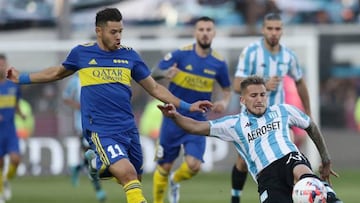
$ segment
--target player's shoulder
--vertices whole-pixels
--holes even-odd
[[[194,49],[194,45],[192,44],[186,44],[188,45],[181,46],[179,49],[179,51],[192,51]]]
[[[220,61],[224,61],[225,60],[223,56],[217,51],[216,50],[212,50],[211,52],[211,56]]]
[[[295,53],[292,49],[281,43],[280,42],[281,49],[283,49],[285,53],[287,53],[291,55],[295,56]]]
[[[262,49],[261,41],[256,41],[252,42],[245,47],[244,49],[246,53],[248,53],[256,51],[260,49]]]
[[[121,50],[128,51],[133,51],[135,50],[131,47],[125,45],[121,45],[119,49]]]
[[[86,43],[82,43],[77,46],[78,47],[83,48],[95,46],[96,42],[84,42]]]

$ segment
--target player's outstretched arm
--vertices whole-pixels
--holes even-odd
[[[330,183],[330,175],[334,175],[334,176],[338,177],[338,174],[331,169],[331,161],[329,153],[323,137],[319,129],[316,124],[312,121],[311,120],[310,126],[306,129],[305,129],[314,143],[318,150],[322,161],[322,167],[320,171],[320,175],[322,179]]]
[[[22,84],[39,83],[43,83],[50,82],[62,79],[74,73],[75,72],[71,70],[67,70],[65,67],[61,66],[53,66],[55,67],[50,67],[42,70],[38,72],[30,73],[21,73],[16,69],[13,67],[10,68],[6,71],[8,79],[16,83]]]
[[[206,100],[202,101],[198,101],[191,104],[188,103],[174,96],[168,89],[163,86],[159,84],[150,76],[149,76],[144,79],[140,81],[139,82],[140,85],[152,96],[156,98],[165,103],[171,103],[175,105],[176,107],[193,112],[197,111],[200,112],[205,112],[212,108],[212,104],[211,102]]]
[[[198,121],[188,117],[184,116],[177,112],[175,106],[172,104],[167,104],[163,105],[158,105],[158,108],[162,111],[163,115],[169,118],[172,118],[175,122],[175,123],[188,132],[192,134],[203,135],[205,136],[210,134],[210,125],[208,121]]]

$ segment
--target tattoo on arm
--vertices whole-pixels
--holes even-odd
[[[316,146],[319,152],[323,164],[326,164],[330,162],[330,156],[327,149],[324,139],[319,129],[315,123],[313,122],[311,122],[309,127],[305,129]]]

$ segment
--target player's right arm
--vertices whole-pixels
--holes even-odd
[[[175,96],[166,88],[158,83],[150,76],[149,76],[144,79],[142,79],[139,83],[150,95],[156,98],[165,103],[171,103],[173,104],[177,107],[193,112],[197,111],[200,112],[205,112],[212,107],[212,103],[210,101],[204,100],[195,102],[191,104],[185,102],[181,100]]]
[[[7,70],[7,78],[12,81],[16,83],[24,84],[35,83],[43,83],[50,82],[62,79],[74,73],[74,72],[75,71],[66,69],[64,66],[60,65],[59,66],[55,66],[44,69],[38,72],[28,73],[30,74],[24,73],[20,73],[16,68],[12,67]]]
[[[167,104],[163,105],[158,105],[158,108],[162,111],[163,115],[172,119],[173,119],[176,124],[188,132],[192,134],[199,135],[208,136],[210,133],[210,123],[207,121],[200,121],[184,116],[177,112],[175,106],[172,104]]]

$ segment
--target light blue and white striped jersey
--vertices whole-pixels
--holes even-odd
[[[268,107],[263,115],[259,117],[250,113],[247,111],[243,111],[239,114],[226,116],[218,119],[209,121],[210,123],[210,135],[208,136],[216,137],[225,141],[233,142],[238,152],[246,162],[249,170],[249,171],[256,182],[256,175],[273,162],[283,157],[289,153],[299,151],[295,144],[291,140],[289,127],[294,126],[305,129],[310,125],[310,118],[304,113],[295,107],[287,104],[279,104]]]
[[[72,78],[67,83],[62,95],[63,99],[68,99],[76,101],[80,103],[80,95],[81,89],[80,82],[78,74],[74,74]],[[81,115],[80,109],[73,109],[74,117],[74,126],[77,133],[81,133],[82,132],[82,128]]]
[[[280,50],[278,54],[273,54],[266,49],[264,43],[264,38],[262,40],[255,42],[244,48],[242,52],[239,57],[237,68],[235,75],[235,77],[247,77],[251,75],[257,75],[264,78],[266,80],[274,76],[285,77],[283,76],[288,75],[296,81],[300,80],[303,76],[302,70],[299,65],[297,58],[293,52],[282,44],[280,44]],[[276,104],[285,103],[285,98],[283,85],[282,81],[278,86],[276,91],[270,91],[268,98],[268,105]]]

